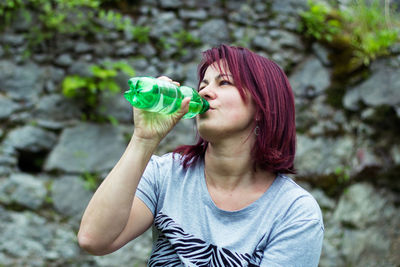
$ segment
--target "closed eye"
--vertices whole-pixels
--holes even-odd
[[[219,83],[220,86],[225,85],[232,85],[232,83],[230,81],[226,80],[221,80]]]

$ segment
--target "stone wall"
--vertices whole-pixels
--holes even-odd
[[[137,6],[135,14],[126,17],[136,26],[150,26],[150,42],[138,43],[129,33],[113,29],[113,24],[101,23],[110,30],[110,34],[99,33],[90,38],[82,36],[61,37],[33,52],[30,57],[23,56],[28,48],[25,34],[30,30],[30,25],[22,18],[17,20],[0,36],[0,266],[144,266],[151,249],[151,233],[147,233],[117,252],[107,256],[95,257],[84,252],[77,246],[76,235],[82,213],[92,194],[98,178],[102,179],[119,159],[133,130],[131,109],[121,93],[116,95],[103,93],[96,113],[114,117],[113,123],[83,120],[83,102],[66,98],[61,92],[61,83],[66,76],[76,74],[84,77],[88,75],[88,65],[108,61],[126,60],[136,71],[136,75],[167,75],[189,86],[196,86],[196,68],[202,51],[221,42],[243,45],[276,61],[288,74],[296,97],[298,144],[296,166],[298,170],[297,181],[314,195],[323,210],[326,231],[320,266],[400,266],[400,236],[399,183],[400,159],[400,48],[398,44],[391,48],[391,55],[373,62],[366,75],[356,75],[350,79],[336,80],[333,74],[332,51],[319,44],[307,41],[297,32],[299,21],[298,13],[307,7],[307,0],[246,1],[142,0]],[[157,153],[161,154],[169,151],[178,145],[193,143],[196,136],[193,119],[180,122],[161,144]],[[184,52],[173,34],[183,30],[201,41]],[[116,79],[122,88],[126,88],[128,76],[121,73]]]

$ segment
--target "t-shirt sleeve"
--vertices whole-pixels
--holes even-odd
[[[158,161],[159,157],[157,156],[152,156],[144,172],[140,181],[136,192],[136,196],[143,201],[153,214],[154,216],[156,213],[156,209],[157,209],[159,185],[158,184],[160,173]]]
[[[277,228],[272,235],[264,251],[262,261],[260,266],[298,266],[300,267],[305,266],[309,267],[318,266],[322,247],[324,232],[324,228],[318,205],[313,199],[306,197],[297,202],[292,209],[294,212],[286,217]]]
[[[324,231],[319,220],[309,220],[307,221],[298,221],[289,225],[283,229],[275,236],[273,240],[264,251],[263,258],[260,266],[297,266],[301,267],[305,266],[309,267],[318,266],[322,247],[323,237],[323,233]]]

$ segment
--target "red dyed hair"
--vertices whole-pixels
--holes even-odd
[[[255,117],[256,123],[259,128],[259,133],[252,149],[252,156],[254,159],[254,166],[275,173],[295,173],[294,163],[296,140],[295,111],[294,96],[286,74],[276,63],[245,48],[225,45],[221,45],[203,52],[203,58],[198,67],[199,86],[203,78],[208,67],[216,62],[221,71],[221,59],[225,63],[233,77],[234,82],[239,91],[244,101],[246,93],[250,94],[255,104],[256,112]],[[182,155],[182,164],[186,168],[200,159],[203,159],[209,142],[198,136],[198,142],[194,145],[185,145],[177,148],[173,151]]]

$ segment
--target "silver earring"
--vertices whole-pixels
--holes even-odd
[[[259,135],[260,131],[260,129],[258,125],[254,128],[254,133],[257,137]]]

